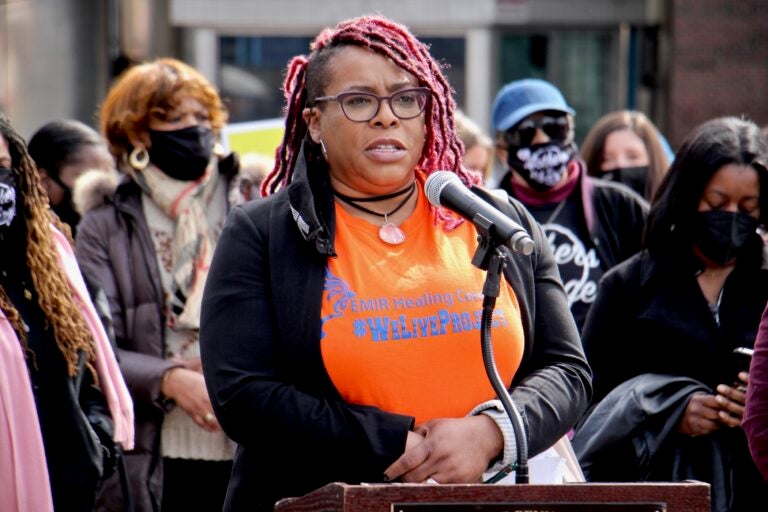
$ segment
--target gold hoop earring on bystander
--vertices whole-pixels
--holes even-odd
[[[134,148],[130,153],[128,158],[128,162],[130,166],[134,169],[138,171],[144,170],[148,166],[149,162],[149,154],[145,148]]]

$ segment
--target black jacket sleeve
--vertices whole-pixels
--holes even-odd
[[[413,418],[384,412],[378,408],[346,404],[336,392],[311,375],[323,371],[321,358],[306,359],[319,339],[320,315],[304,314],[305,303],[321,300],[322,287],[309,283],[321,283],[326,261],[303,243],[286,211],[282,210],[256,225],[252,219],[268,214],[270,202],[256,213],[235,207],[230,214],[218,243],[207,280],[203,303],[200,340],[203,369],[216,414],[225,432],[247,452],[259,454],[271,463],[291,465],[299,461],[312,461],[321,467],[316,482],[306,482],[304,492],[327,481],[381,481],[384,471],[403,451]],[[277,321],[277,309],[291,312],[292,324]],[[277,296],[286,293],[286,288],[295,303],[287,304]],[[298,282],[276,279],[276,274],[289,275]],[[279,254],[272,255],[270,243],[281,247]],[[267,232],[290,242],[269,240]]]

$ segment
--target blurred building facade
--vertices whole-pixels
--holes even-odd
[[[219,88],[229,104],[232,121],[246,121],[280,116],[283,99],[281,89],[284,67],[291,56],[307,52],[310,40],[321,28],[358,14],[381,13],[405,24],[432,47],[432,53],[444,61],[460,107],[485,128],[489,128],[490,106],[497,88],[510,80],[533,76],[548,79],[560,87],[577,112],[577,138],[581,139],[594,121],[607,111],[631,107],[649,114],[674,145],[697,123],[718,115],[743,114],[761,124],[768,124],[768,4],[760,0],[463,0],[0,0],[0,110],[9,114],[25,136],[49,119],[72,116],[95,126],[98,107],[111,79],[130,63],[166,55],[178,57],[201,69]]]

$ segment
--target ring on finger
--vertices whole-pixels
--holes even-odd
[[[215,419],[214,415],[210,412],[209,412],[205,414],[204,418],[203,418],[206,423],[212,423]]]
[[[424,483],[426,484],[430,484],[439,485],[439,482],[434,479],[433,477],[430,477],[426,479]]]

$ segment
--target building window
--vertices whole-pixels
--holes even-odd
[[[219,44],[220,54],[219,84],[222,96],[225,100],[230,113],[230,122],[236,122],[275,118],[281,115],[284,101],[282,89],[285,69],[289,60],[295,56],[308,53],[311,37],[222,37]]]
[[[613,99],[617,97],[617,84],[610,78],[616,76],[616,60],[610,56],[616,54],[616,32],[608,30],[555,30],[542,33],[510,34],[501,36],[500,69],[499,75],[502,85],[514,80],[526,78],[540,78],[550,81],[562,91],[567,101],[576,111],[576,140],[581,141],[589,129],[603,114],[618,107]]]
[[[281,116],[284,103],[282,88],[286,66],[295,55],[308,54],[311,37],[221,37],[219,46],[220,50],[220,65],[218,81],[222,96],[225,100],[230,113],[230,122],[239,122],[273,118]],[[463,38],[423,38],[422,41],[431,46],[431,54],[446,65],[444,72],[456,93],[456,100],[459,105],[463,104],[465,85],[465,43]]]

